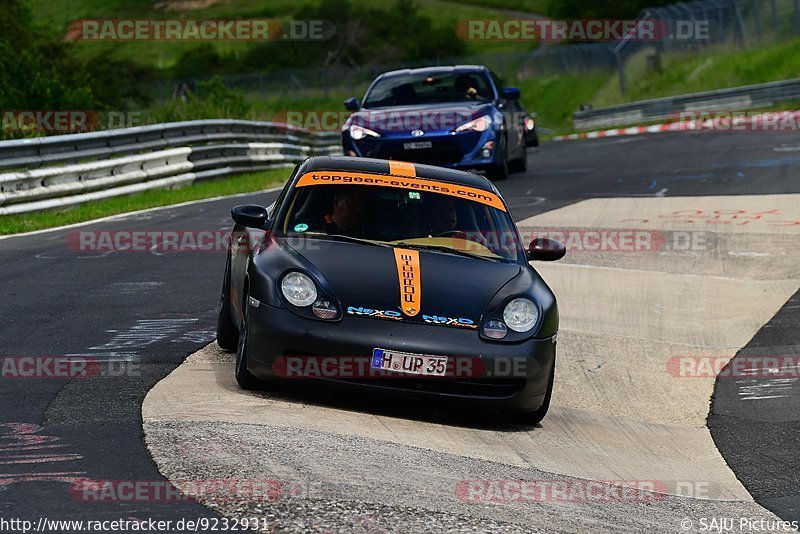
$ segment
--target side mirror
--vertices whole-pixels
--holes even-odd
[[[512,87],[505,87],[502,92],[502,98],[506,100],[515,100],[519,99],[521,94],[520,89]]]
[[[564,257],[566,253],[566,249],[565,245],[558,241],[547,238],[535,238],[530,244],[527,253],[527,257],[528,261],[555,261]]]
[[[358,111],[359,107],[359,103],[357,98],[353,97],[346,99],[344,102],[345,109],[349,111]]]
[[[245,227],[262,229],[268,218],[268,212],[265,207],[258,205],[241,205],[234,207],[231,211],[231,216],[236,223]]]

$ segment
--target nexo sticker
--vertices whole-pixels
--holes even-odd
[[[434,315],[429,315],[423,314],[423,321],[426,323],[447,326],[469,328],[473,329],[477,327],[472,320],[465,318],[456,318]]]
[[[374,317],[384,319],[402,320],[402,316],[401,313],[393,310],[378,310],[370,308],[350,306],[348,305],[347,314],[352,315]]]

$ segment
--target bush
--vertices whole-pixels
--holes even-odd
[[[216,76],[206,82],[200,82],[195,91],[178,88],[178,93],[172,101],[154,110],[150,117],[150,122],[169,122],[189,120],[219,118],[228,118],[239,119],[247,117],[250,111],[250,106],[242,95],[234,90],[227,87],[221,77]]]
[[[74,52],[74,44],[64,41],[63,36],[35,24],[29,6],[22,0],[3,0],[3,7],[0,11],[0,27],[4,28],[0,36],[0,110],[11,111],[41,110],[46,111],[72,110],[89,111],[120,111],[134,102],[143,106],[148,100],[147,96],[137,91],[138,83],[148,78],[151,74],[143,68],[103,58],[96,58],[87,62],[78,59]],[[26,134],[15,131],[16,127],[10,126],[2,131],[2,137],[19,137],[23,135],[41,135],[43,131]]]
[[[330,39],[323,41],[273,41],[251,47],[241,65],[243,71],[336,65],[359,66],[399,61],[414,61],[461,55],[465,50],[465,43],[456,35],[451,26],[435,25],[433,21],[420,13],[417,5],[406,0],[396,0],[388,9],[371,7],[367,4],[354,5],[350,0],[322,0],[318,5],[306,5],[297,11],[293,17],[302,20],[325,20],[334,25],[335,31]]]
[[[209,43],[203,43],[198,46],[191,49],[183,53],[172,70],[177,78],[187,78],[195,76],[199,73],[218,72],[223,67],[223,62],[213,45]]]

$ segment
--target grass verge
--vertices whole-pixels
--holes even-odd
[[[219,196],[258,191],[281,184],[288,178],[291,172],[291,168],[280,168],[254,173],[249,173],[211,181],[202,182],[186,187],[175,189],[152,190],[132,195],[91,202],[67,209],[51,210],[40,212],[0,216],[0,235],[7,235],[37,230],[81,222],[117,214]]]
[[[609,77],[606,85],[599,90],[592,100],[593,105],[600,107],[641,100],[782,80],[800,77],[800,37],[782,42],[765,44],[749,49],[727,46],[710,47],[698,53],[687,52],[662,55],[662,68],[659,72],[647,69],[645,56],[653,52],[648,50],[632,58],[627,64],[626,71],[629,87],[625,96],[620,93],[618,79],[613,75]]]

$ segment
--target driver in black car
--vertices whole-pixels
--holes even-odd
[[[437,198],[426,212],[425,221],[431,237],[453,235],[457,231],[458,219],[455,204],[450,198]]]
[[[361,237],[363,233],[363,210],[360,196],[355,189],[347,189],[343,187],[337,191],[333,198],[331,212],[323,216],[323,230],[329,234],[345,235],[353,237]]]

